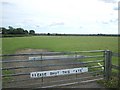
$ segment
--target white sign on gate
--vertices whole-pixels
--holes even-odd
[[[54,76],[64,75],[73,74],[79,73],[88,72],[88,67],[80,67],[82,68],[77,68],[67,69],[55,70],[47,71],[33,72],[30,73],[30,77],[33,78],[47,77]]]

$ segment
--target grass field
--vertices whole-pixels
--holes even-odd
[[[97,50],[106,50],[108,49],[113,51],[114,52],[118,52],[118,37],[106,37],[98,36],[100,37],[94,36],[33,36],[31,37],[22,37],[6,38],[2,38],[2,53],[4,54],[8,54],[15,53],[17,50],[30,48],[35,49],[44,49],[50,51],[76,51]]]
[[[30,37],[20,37],[6,38],[2,38],[2,53],[5,54],[10,54],[14,53],[18,50],[25,49],[44,49],[50,51],[80,51],[97,50],[110,50],[114,52],[118,53],[118,37],[108,37],[98,36],[100,37],[94,36],[34,36]],[[118,79],[112,79],[112,80],[108,82],[108,83],[103,80],[104,81],[99,81],[99,83],[103,84],[108,87],[116,87]],[[112,64],[117,64],[118,66],[118,57],[113,57],[112,60]],[[9,74],[13,73],[14,72],[6,71],[2,73]],[[4,78],[7,80],[11,79],[10,77],[6,77],[8,78]],[[114,73],[119,72],[114,70],[113,70]],[[0,44],[1,46],[1,41]],[[115,76],[114,78],[116,78]]]
[[[3,54],[5,54],[14,53],[16,50],[29,48],[40,49],[46,49],[50,51],[77,51],[81,50],[79,51],[88,50],[104,50],[108,49],[114,51],[114,52],[118,52],[118,38],[116,37],[104,37],[88,36],[60,36],[62,37],[58,36],[42,36],[36,37],[38,36],[35,36],[31,37],[23,37],[7,38],[3,38],[2,41]]]

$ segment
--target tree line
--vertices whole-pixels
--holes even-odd
[[[36,31],[32,30],[27,31],[29,30],[25,30],[22,28],[14,28],[11,26],[9,26],[7,30],[5,27],[0,27],[0,31],[2,35],[2,37],[15,37],[28,36],[32,35],[37,36],[120,36],[120,34],[66,34],[52,33],[36,33],[34,32]]]
[[[120,36],[120,34],[65,34],[53,33],[37,33],[34,35],[39,36]]]
[[[36,33],[34,32],[36,31],[32,30],[27,31],[29,30],[25,30],[22,28],[14,28],[11,26],[9,26],[7,30],[5,27],[1,27],[0,29],[2,32],[3,37],[4,36],[7,35],[5,36],[10,35],[34,35]]]

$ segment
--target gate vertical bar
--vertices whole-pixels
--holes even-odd
[[[75,59],[77,62],[77,52],[75,52]],[[77,78],[77,71],[76,73],[76,80]]]
[[[42,66],[42,60],[43,62],[42,58],[43,60],[42,55],[41,53],[41,64]],[[42,84],[41,84],[43,87],[43,77],[41,77],[42,79],[41,78]],[[42,67],[41,66],[41,71],[42,71]]]
[[[104,69],[104,76],[105,80],[109,80],[111,75],[111,70],[112,66],[111,62],[112,58],[112,52],[109,50],[105,50],[105,60],[104,64],[105,68]]]

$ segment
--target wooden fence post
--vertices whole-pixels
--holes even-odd
[[[105,50],[105,64],[104,73],[105,77],[104,75],[105,80],[110,80],[111,73],[112,67],[112,63],[111,65],[112,60],[111,62],[112,58],[112,52],[109,50]]]

